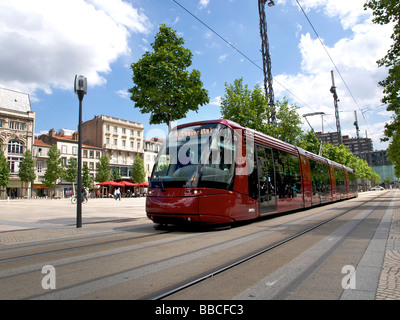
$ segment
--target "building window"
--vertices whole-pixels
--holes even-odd
[[[106,138],[106,144],[110,144],[110,139],[108,138]]]
[[[122,134],[126,135],[124,134],[126,134],[126,129],[124,128],[122,128]]]
[[[106,132],[109,132],[110,130],[110,126],[108,125],[106,125]]]
[[[0,120],[0,127],[2,127],[2,120]]]
[[[117,126],[113,126],[113,132],[116,133],[117,133]]]
[[[61,153],[66,154],[67,154],[67,146],[66,145],[62,145],[61,148]]]
[[[77,155],[77,147],[73,146],[72,149],[72,151],[73,155]]]
[[[89,157],[87,155],[87,150],[83,150],[83,157],[85,158]]]
[[[9,124],[9,128],[11,129],[18,130],[22,130],[20,131],[24,130],[24,124],[19,122],[10,121]]]
[[[37,169],[37,173],[41,173],[42,171],[43,164],[42,161],[37,161],[37,166],[36,164]]]
[[[10,140],[8,144],[8,153],[17,154],[23,154],[24,150],[23,143],[19,141],[15,140]]]
[[[8,157],[7,161],[8,161],[10,168],[10,172],[13,173],[18,173],[19,171],[19,166],[22,159],[21,157]]]
[[[96,151],[96,159],[99,159],[100,157],[100,151]]]
[[[122,147],[125,147],[126,145],[126,140],[122,140]]]
[[[116,147],[117,143],[117,139],[114,139],[114,144]]]
[[[89,151],[90,157],[92,159],[94,159],[94,151]]]

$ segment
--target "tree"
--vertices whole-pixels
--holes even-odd
[[[120,179],[121,177],[119,171],[120,170],[116,167],[114,167],[113,171],[112,169],[111,179]]]
[[[257,84],[252,92],[247,85],[243,85],[243,78],[238,79],[234,80],[233,84],[229,84],[225,83],[225,94],[221,100],[221,118],[228,119],[237,122],[243,126],[248,127],[260,132],[266,132],[266,124],[265,119],[268,119],[269,111],[268,101],[258,84]]]
[[[306,133],[303,132],[299,142],[299,143],[296,145],[305,150],[313,153],[318,155],[320,151],[321,144],[318,138],[313,129],[311,129],[305,132]]]
[[[10,167],[5,156],[4,155],[2,147],[2,143],[0,143],[0,190],[2,194],[4,191],[4,189],[6,189],[8,185],[10,176]],[[5,194],[4,192],[4,197],[2,198],[5,198]]]
[[[302,136],[303,131],[301,127],[302,123],[301,119],[297,111],[298,107],[294,105],[290,105],[286,99],[282,102],[276,100],[276,125],[271,125],[267,126],[266,134],[274,137],[291,144],[297,145]]]
[[[380,140],[387,141],[391,140],[389,146],[389,150],[393,149],[398,150],[400,135],[399,136],[400,128],[400,43],[400,2],[397,0],[368,0],[364,6],[364,10],[371,9],[373,12],[373,22],[381,25],[390,24],[394,24],[394,30],[392,36],[393,43],[387,53],[386,56],[379,60],[377,62],[380,67],[384,66],[388,68],[388,75],[385,80],[380,81],[378,84],[384,88],[384,96],[381,101],[383,104],[387,104],[387,111],[391,111],[394,112],[393,121],[385,125],[385,137]],[[395,150],[391,152],[392,157],[391,159],[397,168],[400,167],[400,159],[394,156]]]
[[[75,195],[75,188],[74,184],[77,180],[77,173],[78,169],[77,162],[76,158],[71,157],[69,159],[62,176],[65,180],[73,184],[73,189]]]
[[[229,84],[225,83],[225,94],[221,100],[221,117],[227,119],[237,122],[243,126],[248,127],[266,134],[277,138],[289,143],[296,144],[299,140],[302,133],[300,116],[298,115],[296,106],[290,106],[286,99],[282,102],[276,101],[276,107],[277,111],[276,116],[277,121],[276,125],[269,125],[267,120],[271,112],[270,106],[268,104],[268,100],[257,83],[252,92],[247,85],[243,85],[243,78],[235,80],[233,84]]]
[[[104,154],[104,155],[101,156],[99,160],[99,165],[97,169],[96,178],[95,180],[98,182],[104,182],[110,180],[110,171],[109,160],[108,156]]]
[[[90,171],[87,165],[85,164],[84,163],[82,170],[82,185],[84,188],[91,189],[92,187],[93,180],[90,176]]]
[[[44,175],[44,179],[43,182],[45,186],[51,188],[55,188],[57,180],[61,177],[63,173],[62,158],[60,157],[61,153],[60,150],[58,150],[56,145],[52,145],[48,152],[47,167],[47,169]]]
[[[208,91],[202,88],[203,84],[200,79],[200,73],[198,70],[186,71],[192,64],[192,55],[191,51],[183,46],[184,40],[178,36],[176,31],[164,25],[161,25],[153,43],[151,45],[155,52],[146,52],[138,62],[130,64],[133,72],[132,78],[134,86],[128,90],[131,94],[131,100],[135,103],[135,107],[140,109],[141,113],[150,113],[150,124],[168,123],[169,127],[171,122],[185,117],[188,111],[197,111],[200,106],[209,102]]]
[[[26,184],[35,180],[36,177],[34,165],[34,161],[32,157],[32,154],[30,150],[27,150],[24,155],[19,166],[19,170],[18,175],[22,182]],[[28,187],[27,184],[25,188],[25,189]]]
[[[139,155],[136,157],[132,167],[132,172],[131,176],[133,181],[136,183],[146,182],[145,181],[146,174],[145,172],[143,160]]]
[[[378,174],[372,170],[372,168],[368,165],[367,161],[361,159],[352,154],[349,149],[345,145],[335,146],[329,143],[323,144],[323,151],[322,156],[327,158],[338,163],[342,164],[355,170],[357,177],[362,180],[373,180],[376,185],[380,182],[380,178]],[[364,183],[363,186],[364,189]]]

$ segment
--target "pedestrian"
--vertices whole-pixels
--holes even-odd
[[[118,200],[121,201],[121,194],[119,186],[115,191],[115,195],[114,193],[115,197],[115,201],[116,200],[120,199]]]

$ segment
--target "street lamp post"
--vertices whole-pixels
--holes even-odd
[[[78,178],[77,185],[78,183],[77,190],[77,214],[76,227],[81,229],[82,225],[82,166],[82,138],[81,134],[82,112],[82,101],[84,96],[87,92],[87,78],[80,75],[75,75],[74,92],[78,95],[79,101],[79,109],[78,132],[78,171],[77,180]]]

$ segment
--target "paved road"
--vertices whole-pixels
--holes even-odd
[[[246,265],[202,283],[193,290],[179,293],[175,299],[399,299],[400,286],[399,191],[377,193],[364,193],[358,198],[289,215],[272,218],[222,231],[172,229],[168,230],[156,230],[144,214],[144,199],[124,199],[120,202],[112,199],[91,200],[83,206],[83,228],[75,228],[76,208],[66,200],[20,200],[0,202],[0,299],[138,299],[152,296],[155,292],[173,286],[184,279],[189,279],[244,255],[251,250],[255,250],[289,235],[297,230],[354,205],[357,209],[308,235],[303,239],[292,243],[275,252],[272,256],[264,255]],[[340,271],[344,265],[354,266],[357,276],[356,288],[344,291],[340,284],[344,275]],[[47,265],[55,266],[57,278],[57,290],[43,289],[43,279],[42,268]],[[357,206],[371,199],[365,207]]]
[[[70,234],[91,233],[106,227],[112,229],[113,225],[112,221],[120,224],[124,221],[137,224],[142,223],[152,223],[147,218],[145,212],[145,197],[140,198],[122,198],[121,202],[113,199],[89,199],[88,203],[82,205],[82,217],[83,225],[81,229],[76,229],[76,205],[71,204],[70,199],[60,199],[54,200],[46,199],[24,200],[0,200],[0,243],[18,242],[43,238],[52,238],[58,235],[63,236]],[[111,223],[106,224],[107,220]]]

